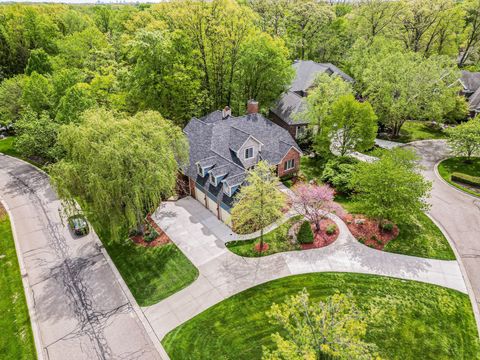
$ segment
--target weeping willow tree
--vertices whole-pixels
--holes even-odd
[[[65,152],[64,158],[51,167],[52,178],[60,197],[66,200],[77,200],[88,209],[89,218],[110,231],[114,238],[118,238],[119,232],[134,228],[143,232],[143,220],[147,212],[154,210],[162,200],[172,195],[175,191],[178,169],[188,161],[188,143],[180,128],[163,118],[159,113],[152,111],[138,113],[134,116],[129,116],[102,109],[93,109],[84,113],[80,123],[62,126],[58,135],[58,142]]]

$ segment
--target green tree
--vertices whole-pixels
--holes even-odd
[[[232,222],[235,229],[243,233],[250,233],[260,230],[260,251],[264,250],[263,234],[264,228],[283,217],[282,209],[285,205],[285,197],[277,188],[279,181],[278,177],[274,173],[272,168],[264,161],[260,161],[253,169],[249,171],[246,180],[246,185],[241,187],[235,198],[235,203],[231,212]]]
[[[356,100],[352,94],[342,96],[335,101],[332,106],[331,113],[326,118],[322,125],[323,129],[318,134],[316,139],[317,149],[321,148],[323,143],[325,153],[330,150],[343,156],[353,151],[364,151],[373,147],[377,132],[377,118],[370,104],[367,101],[362,103]]]
[[[57,135],[59,126],[51,119],[48,113],[44,112],[38,114],[30,109],[26,109],[19,120],[17,120],[14,127],[17,135],[14,146],[19,153],[28,158],[35,158],[37,162],[47,163],[55,161],[58,154],[56,144]]]
[[[459,73],[453,61],[444,57],[432,57],[425,59],[420,54],[403,50],[393,45],[389,45],[382,41],[376,42],[369,48],[365,49],[363,44],[358,44],[352,57],[355,64],[352,68],[356,79],[360,82],[359,86],[362,90],[362,94],[372,105],[378,118],[395,137],[399,135],[401,127],[408,119],[425,120],[434,120],[442,122],[444,117],[453,110],[458,103],[456,99],[460,89],[456,81],[459,77]]]
[[[371,163],[362,163],[357,166],[357,171],[353,174],[352,181],[355,194],[353,199],[358,203],[361,213],[378,220],[381,226],[385,219],[398,223],[408,223],[412,217],[420,211],[427,211],[429,206],[426,201],[432,184],[425,180],[416,167],[415,162],[415,155],[411,150],[395,149],[382,156],[378,161]]]
[[[480,155],[480,118],[478,117],[454,127],[446,130],[449,137],[448,142],[450,146],[454,153],[458,156],[466,156],[469,161],[473,155]]]
[[[0,124],[8,125],[14,123],[20,118],[22,107],[22,96],[24,83],[25,79],[24,75],[18,75],[11,78],[3,80],[0,84]]]
[[[52,65],[48,54],[42,49],[35,49],[30,52],[30,56],[26,67],[25,72],[27,75],[31,75],[34,71],[42,75],[46,74],[50,74],[52,71]]]
[[[480,49],[477,48],[480,47],[480,0],[468,0],[463,3],[466,14],[466,26],[465,30],[466,36],[465,46],[463,51],[459,59],[459,66],[464,66],[469,60],[472,56],[476,48],[480,53]]]
[[[142,232],[144,216],[155,209],[161,201],[174,193],[179,168],[188,162],[188,144],[181,130],[156,112],[141,112],[132,117],[102,109],[92,109],[82,114],[82,122],[78,124],[71,123],[60,128],[58,142],[65,152],[63,159],[51,167],[52,178],[62,199],[79,199],[81,203],[86,205],[91,217],[98,221],[100,225],[110,229],[115,238],[124,231],[135,227]]]
[[[24,83],[22,97],[22,101],[24,105],[39,114],[44,111],[50,112],[53,106],[53,88],[50,79],[40,74],[33,72],[30,76],[26,78]]]
[[[267,360],[288,360],[353,359],[363,360],[376,358],[375,345],[367,343],[363,340],[367,330],[367,322],[364,316],[357,307],[352,296],[338,293],[318,303],[310,303],[308,291],[304,288],[301,292],[288,298],[281,304],[273,304],[271,308],[267,313],[271,323],[278,325],[283,332],[272,334],[272,339],[277,348],[272,351],[264,347],[262,359]]]
[[[242,113],[246,110],[246,105],[249,99],[254,99],[258,101],[261,107],[268,108],[288,86],[293,78],[294,72],[288,59],[288,51],[284,45],[283,39],[278,38],[274,39],[270,35],[263,33],[259,33],[244,42],[241,47],[240,52],[240,57],[238,61],[238,70],[235,74],[234,82],[235,86],[235,90],[231,101],[232,107],[236,113]]]
[[[96,104],[90,90],[90,85],[85,83],[78,83],[68,89],[65,94],[60,100],[56,113],[55,119],[58,123],[62,123],[64,124],[72,122],[79,122],[81,113]]]
[[[367,39],[371,40],[377,36],[380,35],[388,34],[395,25],[397,25],[397,20],[398,16],[404,9],[404,4],[401,2],[393,2],[378,0],[365,0],[353,11],[353,23],[354,21],[356,31]]]

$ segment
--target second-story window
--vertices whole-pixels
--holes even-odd
[[[291,159],[284,162],[284,170],[290,170],[294,168],[295,166],[295,164],[294,159]]]
[[[253,157],[253,151],[254,151],[253,147],[252,147],[245,149],[245,159],[249,159]]]

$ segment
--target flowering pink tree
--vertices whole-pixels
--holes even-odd
[[[334,189],[327,185],[321,185],[321,186],[302,183],[293,188],[292,207],[300,214],[305,216],[311,223],[315,224],[317,232],[320,230],[320,224],[321,220],[326,218],[328,213],[335,213],[340,215],[343,211],[342,207],[334,202]]]

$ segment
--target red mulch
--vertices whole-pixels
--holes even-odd
[[[389,242],[397,237],[399,233],[398,227],[395,224],[391,232],[382,231],[379,227],[378,221],[372,220],[360,215],[356,215],[346,214],[343,219],[351,232],[356,239],[368,246],[382,251]],[[364,224],[356,224],[354,219],[364,219]]]
[[[146,247],[154,247],[163,245],[168,243],[171,242],[171,241],[167,234],[161,229],[159,227],[153,220],[149,214],[146,219],[147,219],[148,223],[152,226],[159,235],[157,238],[149,242],[145,241],[142,235],[136,235],[132,237],[130,237],[131,240],[138,245]]]
[[[314,233],[314,242],[310,244],[301,244],[302,250],[306,250],[311,249],[324,247],[329,245],[335,241],[338,237],[339,233],[338,226],[335,231],[331,236],[326,233],[326,228],[330,225],[336,223],[330,219],[323,219],[320,224],[320,231],[315,233],[315,227],[312,223],[312,230]]]
[[[261,250],[260,245],[260,243],[256,243],[254,247],[256,252],[258,252],[258,253],[267,251],[269,249],[269,245],[267,243],[263,243],[263,246]]]

